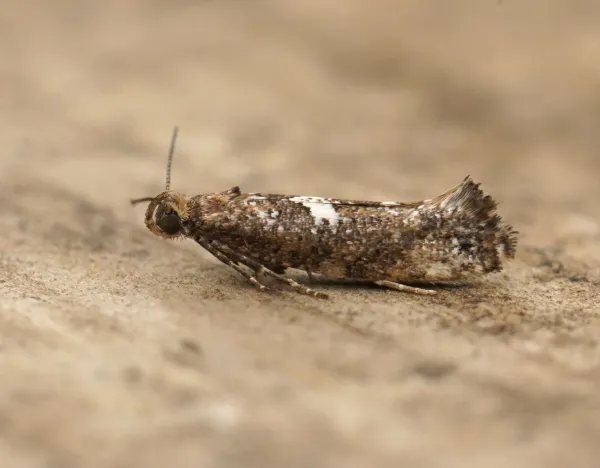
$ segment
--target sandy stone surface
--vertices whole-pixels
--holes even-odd
[[[0,229],[0,464],[1,468],[396,467],[593,467],[600,457],[600,137],[600,2],[579,0],[481,1],[303,0],[121,1],[7,0],[0,11]],[[325,283],[314,286],[333,296],[326,302],[283,291],[270,295],[260,293],[191,242],[168,243],[150,234],[143,225],[144,207],[130,207],[128,199],[161,192],[171,128],[181,125],[173,176],[174,187],[189,194],[220,191],[239,184],[243,190],[367,199],[413,200],[437,195],[469,174],[500,202],[501,215],[521,232],[517,258],[502,272],[468,288],[440,290],[436,297],[419,297],[371,287]]]

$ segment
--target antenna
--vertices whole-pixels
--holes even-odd
[[[168,157],[166,173],[166,184],[165,191],[169,191],[171,183],[171,172],[172,162],[174,154],[175,145],[178,133],[178,126],[175,126],[173,130],[171,142]]]
[[[171,173],[172,161],[174,156],[174,152],[176,140],[178,133],[178,126],[175,126],[173,130],[168,156],[166,172],[166,186],[165,191],[169,191],[171,183]],[[134,205],[140,203],[154,200],[154,197],[145,197],[141,198],[135,199],[130,200],[131,204]]]

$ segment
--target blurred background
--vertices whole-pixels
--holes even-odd
[[[399,460],[412,466],[506,466],[592,466],[598,458],[598,335],[584,329],[598,318],[600,266],[600,3],[596,0],[103,0],[5,0],[0,9],[0,284],[0,463],[2,467],[197,466],[212,459],[212,466],[398,466]],[[435,196],[470,175],[499,202],[501,215],[521,233],[516,261],[482,288],[441,294],[437,300],[393,295],[376,290],[331,289],[335,300],[326,304],[289,296],[261,297],[194,245],[166,243],[145,231],[142,207],[131,208],[129,199],[161,192],[172,126],[180,126],[171,187],[191,195],[241,186],[243,191],[407,201]]]
[[[343,4],[332,0],[281,0],[133,1],[80,2],[74,1],[8,3],[0,18],[2,134],[27,157],[6,154],[2,160],[33,165],[53,160],[50,174],[76,170],[95,173],[94,178],[59,182],[74,186],[85,183],[88,193],[122,194],[116,185],[155,191],[160,185],[172,125],[182,126],[173,183],[189,193],[216,191],[237,183],[249,191],[308,192],[341,197],[366,196],[398,199],[433,195],[471,174],[516,210],[528,211],[543,202],[585,209],[585,195],[597,194],[600,56],[598,52],[600,4],[592,0],[470,1],[347,0]]]

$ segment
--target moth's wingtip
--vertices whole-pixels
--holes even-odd
[[[471,187],[474,189],[479,189],[481,185],[481,183],[479,182],[475,182],[475,181],[471,175],[467,175],[459,185],[459,187]]]
[[[505,225],[504,244],[504,256],[509,259],[514,259],[516,255],[516,252],[519,241],[519,232],[509,225]]]

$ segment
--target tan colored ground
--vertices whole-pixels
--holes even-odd
[[[533,467],[598,466],[600,454],[600,136],[600,3],[589,0],[467,1],[317,0],[111,1],[8,1],[0,12],[0,229],[0,466],[68,468],[241,467]],[[329,303],[285,292],[262,295],[192,243],[169,243],[151,235],[143,226],[143,207],[130,208],[128,198],[156,194],[162,187],[168,142],[173,124],[182,126],[172,182],[188,194],[223,190],[239,183],[243,190],[356,198],[411,200],[436,195],[470,174],[500,202],[501,214],[521,232],[517,259],[503,272],[471,288],[441,291],[437,297],[417,297],[374,288],[326,284],[317,287],[334,297]]]

